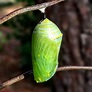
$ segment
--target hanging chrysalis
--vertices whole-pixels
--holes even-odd
[[[39,23],[37,25],[34,30],[32,34],[32,57],[33,69],[34,79],[35,79],[37,83],[44,82],[50,79],[55,73],[58,66],[58,57],[61,43],[62,39],[62,34],[59,29],[53,22],[46,18]]]

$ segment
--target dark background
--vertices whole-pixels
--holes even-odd
[[[46,11],[46,16],[51,20],[59,27],[63,34],[63,40],[60,52],[59,59],[59,66],[77,65],[78,66],[91,66],[92,64],[92,1],[90,0],[67,0],[65,1],[47,8]],[[31,60],[31,34],[33,30],[36,25],[41,19],[41,15],[40,11],[35,11],[31,12],[28,12],[17,16],[13,18],[1,25],[0,26],[0,83],[1,83],[14,77],[28,70],[32,69]],[[34,81],[33,76],[32,74],[28,76],[27,77],[27,78],[0,91],[1,92],[92,92],[92,71],[83,71],[79,70],[81,71],[69,71],[59,72],[55,74],[53,78],[52,78],[48,81],[44,83],[38,84]],[[5,0],[0,0],[0,17],[1,17],[16,9],[27,6],[45,2],[46,1],[52,1],[50,0],[9,0],[3,1]]]

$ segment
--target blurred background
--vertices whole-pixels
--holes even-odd
[[[77,65],[80,66],[92,66],[92,0],[67,0],[65,1],[47,8],[46,11],[46,16],[56,24],[60,29],[63,34],[63,40],[60,52],[59,59],[59,66]],[[40,11],[32,11],[34,12],[29,12],[19,15],[0,25],[0,83],[1,83],[29,70],[32,69],[31,60],[31,34],[34,28],[41,19],[41,15]],[[25,79],[6,88],[2,90],[0,90],[0,92],[92,92],[92,71],[83,71],[79,70],[81,71],[69,71],[59,72],[54,75],[49,81],[42,83],[38,84],[34,81],[33,77],[32,73]],[[0,0],[0,17],[1,17],[19,8],[25,7],[30,5],[34,5],[40,3],[42,3],[48,1],[52,1],[50,0]]]

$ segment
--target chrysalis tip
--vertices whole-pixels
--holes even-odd
[[[42,13],[46,13],[45,12],[46,7],[44,8],[39,9]]]

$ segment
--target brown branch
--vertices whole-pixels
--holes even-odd
[[[30,11],[36,10],[47,7],[51,6],[58,3],[62,1],[65,1],[63,0],[55,0],[48,2],[39,4],[32,6],[27,7],[25,8],[21,8],[14,11],[0,18],[0,24],[1,24],[10,19],[17,15]]]
[[[0,89],[2,89],[15,83],[19,81],[24,79],[25,78],[23,74],[20,75],[9,80],[5,82],[0,85]]]
[[[60,71],[66,71],[69,70],[67,71],[72,70],[92,70],[92,67],[90,66],[65,66],[57,68],[57,72]]]
[[[28,71],[28,72],[22,74],[16,77],[9,80],[5,82],[0,85],[0,89],[2,89],[15,83],[19,81],[24,79],[26,74],[31,73],[32,73],[32,71]],[[57,72],[60,71],[73,70],[92,70],[92,67],[90,66],[63,66],[65,67],[61,67],[57,68]]]

